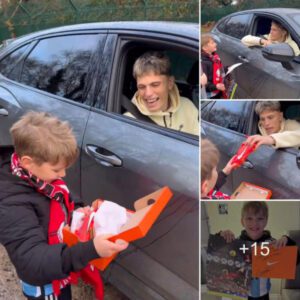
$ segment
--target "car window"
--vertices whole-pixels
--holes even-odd
[[[178,88],[180,96],[188,99],[196,106],[188,105],[183,107],[190,109],[191,114],[191,118],[186,118],[184,114],[180,113],[180,118],[174,117],[172,113],[164,117],[156,117],[154,122],[148,115],[144,115],[130,102],[137,90],[137,83],[132,74],[133,66],[135,62],[140,56],[146,52],[153,51],[152,47],[142,47],[132,47],[126,55],[126,62],[124,74],[124,79],[122,87],[122,100],[121,106],[116,108],[117,111],[126,116],[132,115],[137,119],[154,124],[160,125],[165,128],[170,128],[179,131],[192,133],[191,131],[198,133],[197,115],[197,110],[199,106],[199,60],[198,53],[193,54],[187,53],[181,50],[159,49],[155,49],[155,51],[159,51],[164,53],[169,58],[171,66],[171,73],[175,78],[175,83]],[[180,124],[181,117],[185,125]],[[197,126],[197,130],[193,130],[194,127]]]
[[[250,16],[252,15],[248,14],[241,14],[243,15],[238,15],[231,17],[228,21],[226,20],[223,22],[218,26],[218,30],[223,33],[230,36],[240,39],[245,35],[245,30],[249,22]]]
[[[84,102],[86,93],[87,81],[87,75],[89,72],[89,63],[91,58],[97,47],[99,39],[99,35],[94,35],[77,35],[54,37],[41,40],[26,59],[24,65],[21,76],[21,82],[25,84],[41,90],[79,102]]]
[[[9,78],[14,80],[17,79],[15,76],[14,72],[12,72],[17,65],[20,60],[22,56],[28,48],[29,44],[26,45],[21,47],[11,53],[3,59],[1,60],[0,65],[1,74]]]
[[[201,113],[202,119],[209,122],[222,127],[243,133],[244,133],[245,129],[245,121],[244,114],[246,107],[247,103],[243,101],[237,101],[231,102],[227,101],[221,102],[213,102],[203,106]]]

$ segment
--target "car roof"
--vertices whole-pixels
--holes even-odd
[[[26,40],[40,37],[50,35],[54,33],[65,33],[75,31],[88,31],[92,30],[117,31],[146,31],[159,33],[170,34],[178,36],[188,37],[194,39],[199,39],[199,25],[195,23],[173,22],[151,21],[124,21],[120,22],[109,22],[87,23],[56,27],[44,30],[39,31],[32,33],[16,38],[12,44],[21,43]]]
[[[248,12],[246,13],[253,12],[264,12],[278,14],[287,14],[296,13],[300,13],[300,9],[292,8],[262,8],[258,9],[255,9],[245,10],[237,12],[238,13],[243,13]]]

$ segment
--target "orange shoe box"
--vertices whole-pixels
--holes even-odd
[[[287,246],[277,249],[272,246],[267,247],[271,250],[268,256],[264,256],[260,254],[267,251],[259,247],[258,247],[257,251],[257,255],[254,255],[254,248],[252,254],[252,277],[265,278],[293,279],[295,279],[296,273],[296,267],[298,246]]]
[[[121,232],[118,234],[109,238],[109,240],[114,242],[118,239],[122,239],[129,242],[139,239],[145,236],[148,232],[165,207],[173,195],[171,191],[168,187],[164,187],[148,195],[135,201],[134,204],[135,212],[130,210],[131,216],[127,222],[121,229]],[[72,246],[79,242],[78,238],[75,234],[71,232],[69,226],[66,226],[63,230],[63,240],[68,246]],[[99,258],[91,261],[90,263],[100,270],[104,270],[109,264],[116,256],[116,254],[112,256],[107,258]]]
[[[272,195],[272,191],[268,189],[259,186],[246,182],[242,182],[239,186],[230,197],[230,199],[256,199],[254,200],[263,199],[270,199]]]

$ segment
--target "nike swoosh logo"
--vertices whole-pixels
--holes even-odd
[[[279,262],[277,261],[273,262],[267,262],[267,266],[271,266]]]
[[[246,151],[246,150],[245,148],[241,154],[237,156],[237,159],[240,160]]]

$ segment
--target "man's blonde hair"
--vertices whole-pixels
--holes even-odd
[[[252,212],[256,215],[261,212],[264,217],[266,217],[267,220],[268,218],[268,207],[265,201],[247,201],[249,202],[245,202],[242,208],[241,215],[242,219],[246,214],[250,212]]]
[[[281,106],[279,101],[259,101],[256,103],[255,110],[256,114],[259,115],[265,111],[276,111],[280,112],[281,110]]]
[[[289,34],[286,28],[283,27],[282,24],[279,23],[273,20],[272,21],[271,25],[275,25],[278,29],[279,27],[279,29],[281,33],[281,39],[279,40],[277,40],[277,42],[281,42],[281,43],[285,42]]]
[[[56,164],[62,161],[67,167],[74,163],[78,155],[77,144],[76,139],[70,126],[67,122],[62,121],[55,117],[47,113],[41,112],[28,112],[18,121],[11,127],[10,132],[14,143],[15,151],[19,157],[25,156],[26,155],[31,157],[34,161],[36,163],[40,165],[45,162],[53,164]]]
[[[149,73],[152,72],[156,75],[162,75],[171,76],[170,70],[171,66],[169,58],[162,52],[156,51],[150,51],[152,52],[147,52],[140,56],[135,62],[133,68],[133,75],[136,80],[139,77]]]
[[[202,139],[201,142],[201,183],[202,183],[206,180],[207,180],[211,179],[213,171],[213,170],[218,164],[220,155],[218,150],[214,144],[210,141],[207,139]]]

